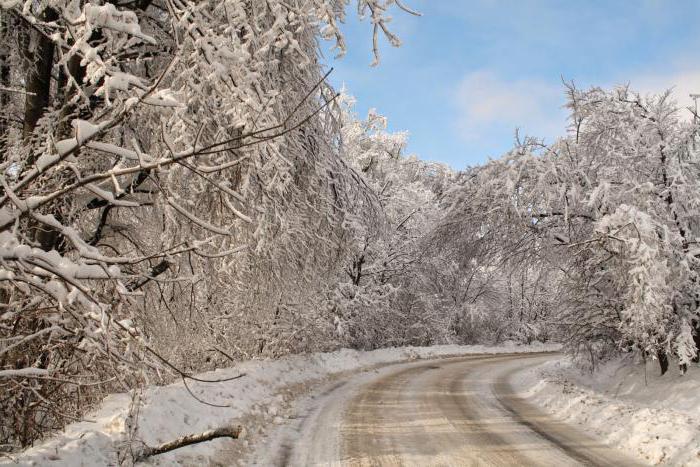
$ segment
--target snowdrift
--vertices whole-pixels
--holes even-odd
[[[113,466],[120,462],[120,455],[130,446],[135,449],[144,443],[151,446],[172,440],[182,436],[228,425],[234,425],[247,416],[263,413],[269,417],[276,417],[285,397],[284,388],[321,381],[331,376],[359,371],[377,366],[419,359],[475,354],[518,353],[559,350],[560,345],[539,344],[526,346],[507,345],[498,347],[446,345],[442,346],[393,348],[370,351],[339,350],[334,352],[292,356],[272,361],[248,361],[231,368],[205,373],[198,376],[204,379],[222,379],[244,374],[241,378],[222,383],[204,383],[188,381],[186,388],[181,382],[161,387],[148,387],[139,395],[141,402],[134,405],[136,393],[109,395],[97,410],[85,416],[85,420],[68,425],[64,431],[11,458],[0,459],[0,465],[99,466]],[[176,450],[153,458],[153,463],[164,464],[184,463],[192,465],[201,464],[228,444],[247,441],[241,440],[219,439]],[[199,402],[190,392],[206,403]]]
[[[526,372],[521,372],[512,382],[515,389],[530,397],[531,401],[559,419],[576,426],[582,426],[588,431],[594,433],[609,444],[654,465],[700,465],[700,368],[692,366],[684,377],[671,370],[664,376],[658,375],[658,362],[648,362],[646,368],[644,362],[634,362],[632,356],[607,362],[593,373],[583,373],[567,359],[556,360]]]

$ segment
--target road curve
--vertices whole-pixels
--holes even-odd
[[[572,465],[623,466],[640,464],[581,431],[555,420],[513,393],[508,379],[527,366],[541,364],[553,355],[526,355],[473,356],[424,361],[398,366],[373,378],[340,387],[326,398],[303,423],[297,440],[281,464],[299,466],[319,465],[356,466],[566,466]]]

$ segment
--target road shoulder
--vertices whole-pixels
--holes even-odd
[[[608,444],[646,464],[657,465],[685,465],[700,466],[700,370],[693,368],[686,378],[671,374],[661,377],[655,374],[650,366],[645,375],[644,366],[632,365],[628,362],[613,362],[594,373],[583,372],[566,359],[555,361],[523,369],[510,376],[508,382],[519,396],[557,420],[569,424],[603,440]]]

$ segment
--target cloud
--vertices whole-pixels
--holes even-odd
[[[493,155],[498,155],[512,146],[515,128],[519,129],[521,136],[534,136],[552,142],[558,137],[566,135],[567,111],[562,107],[565,103],[564,87],[559,81],[547,82],[540,79],[508,79],[488,69],[467,73],[455,88],[453,94],[456,122],[453,129],[461,140],[478,149],[487,151]],[[700,67],[678,66],[663,72],[638,73],[636,77],[630,80],[631,89],[644,95],[658,94],[672,88],[672,97],[681,108],[692,106],[691,92],[700,94]],[[607,89],[614,88],[612,82],[598,84]],[[681,111],[680,116],[691,119],[691,112]]]
[[[456,89],[455,102],[458,114],[457,129],[462,139],[467,142],[478,142],[486,138],[507,138],[510,142],[517,127],[523,135],[547,138],[549,142],[558,136],[564,135],[566,124],[566,113],[562,107],[564,103],[563,86],[559,82],[551,84],[539,80],[527,79],[504,79],[492,71],[482,70],[470,73],[464,77]]]
[[[672,90],[672,97],[680,107],[688,107],[694,105],[692,100],[689,94],[700,94],[700,68],[690,67],[684,68],[676,69],[662,73],[651,73],[640,76],[630,81],[631,89],[643,95],[652,94],[658,94],[670,89]],[[680,115],[688,118],[692,118],[691,112],[682,112]]]

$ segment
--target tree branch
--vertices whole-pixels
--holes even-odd
[[[149,457],[161,454],[194,444],[210,441],[214,439],[225,437],[233,439],[238,439],[241,435],[243,429],[240,425],[235,427],[223,427],[197,434],[187,435],[165,443],[153,447],[145,445],[134,457],[134,463],[142,461]]]

